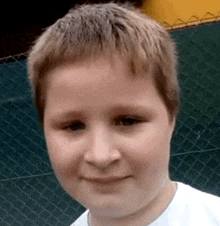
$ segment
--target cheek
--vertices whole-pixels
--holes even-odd
[[[130,145],[128,145],[128,150],[130,147],[130,152],[129,150],[127,154],[131,154],[129,158],[131,163],[130,165],[134,168],[133,170],[139,173],[145,173],[154,175],[159,173],[160,172],[164,171],[166,172],[168,168],[169,159],[170,151],[170,138],[167,132],[154,129],[151,129],[149,133],[146,133],[140,134],[129,142],[126,143]]]
[[[79,163],[80,155],[80,145],[75,144],[74,146],[69,142],[62,138],[62,135],[54,133],[52,134],[53,133],[48,134],[46,133],[45,135],[48,152],[49,156],[53,169],[55,173],[59,179],[70,176],[77,173],[77,167]]]

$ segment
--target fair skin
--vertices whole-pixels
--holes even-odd
[[[152,222],[163,212],[172,199],[176,190],[176,186],[169,178],[168,168],[170,152],[170,142],[174,127],[174,120],[171,122],[166,106],[155,88],[152,76],[144,76],[134,77],[125,63],[119,56],[115,55],[113,64],[107,57],[101,57],[91,61],[81,61],[73,64],[69,63],[55,69],[48,74],[46,100],[44,116],[44,129],[46,141],[51,162],[56,175],[63,188],[76,200],[90,210],[93,225],[121,225],[141,225]]]

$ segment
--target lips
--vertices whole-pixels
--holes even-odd
[[[95,178],[97,177],[93,178],[85,178],[87,181],[95,183],[108,184],[116,182],[119,182],[129,177],[127,177],[127,176],[125,177],[116,177],[100,178]]]

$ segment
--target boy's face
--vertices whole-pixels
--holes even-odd
[[[143,77],[132,77],[131,73],[123,61],[116,54],[114,65],[106,58],[102,57],[92,62],[87,61],[66,65],[49,72],[44,119],[44,130],[49,154],[53,168],[59,181],[65,190],[75,199],[91,211],[111,216],[121,216],[132,213],[148,206],[156,200],[163,200],[167,196],[166,189],[171,183],[168,174],[168,168],[170,148],[170,142],[173,130],[174,124],[169,121],[169,116],[165,105],[155,88],[151,75]]]

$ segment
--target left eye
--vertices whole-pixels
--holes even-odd
[[[143,120],[133,117],[126,117],[122,116],[124,117],[120,117],[115,120],[116,125],[121,126],[131,126],[141,122]]]
[[[63,130],[74,131],[81,130],[85,129],[85,124],[83,122],[79,121],[74,121],[76,122],[73,122],[70,124],[64,127]]]

